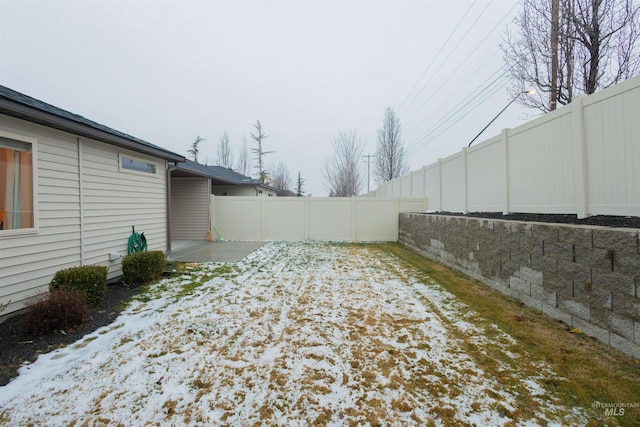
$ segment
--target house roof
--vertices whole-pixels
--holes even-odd
[[[4,86],[0,85],[0,113],[43,125],[101,141],[106,143],[164,159],[170,161],[180,162],[185,160],[184,156],[175,153],[140,139],[100,124],[77,114],[72,113],[21,93]]]
[[[248,177],[223,166],[219,166],[203,165],[187,159],[186,162],[179,163],[172,175],[175,176],[191,176],[195,175],[209,178],[213,180],[215,184],[220,185],[231,184],[229,185],[252,186],[259,186],[270,189],[271,187],[255,179]]]

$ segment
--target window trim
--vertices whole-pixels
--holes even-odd
[[[158,162],[130,155],[130,154],[119,152],[118,155],[118,168],[119,172],[135,174],[141,176],[158,176]],[[122,166],[123,158],[129,159],[149,164],[154,166],[154,173],[148,172],[126,168]]]
[[[24,135],[16,134],[0,130],[0,137],[1,137],[29,144],[31,145],[31,157],[32,163],[31,172],[32,192],[33,214],[33,228],[27,228],[4,230],[0,230],[0,236],[5,237],[18,235],[35,234],[39,232],[39,212],[38,195],[39,191],[38,180],[38,144],[36,138],[30,137]]]

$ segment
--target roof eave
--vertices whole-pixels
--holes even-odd
[[[23,104],[6,99],[0,98],[0,114],[3,114],[71,133],[93,139],[123,148],[164,159],[168,161],[179,162],[185,161],[184,157],[166,150],[158,149],[144,145],[134,141],[79,123],[73,121]]]

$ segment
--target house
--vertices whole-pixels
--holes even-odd
[[[150,250],[170,251],[170,179],[169,169],[186,159],[180,155],[25,95],[0,85],[0,305],[3,315],[22,309],[31,297],[47,290],[47,286],[56,271],[74,266],[98,264],[107,266],[110,280],[121,275],[120,255],[126,254],[128,239],[134,227],[136,232],[144,232]]]
[[[246,176],[224,167],[203,165],[190,160],[186,161],[171,168],[171,236],[173,240],[204,240],[210,227],[210,203],[211,195],[218,196],[241,196],[274,197],[278,194],[275,189],[255,179]]]

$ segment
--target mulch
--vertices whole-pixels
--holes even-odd
[[[0,386],[5,385],[18,375],[17,369],[24,363],[35,361],[39,354],[46,353],[76,342],[84,336],[93,332],[101,327],[109,325],[118,317],[121,307],[120,303],[140,293],[140,288],[130,288],[120,283],[108,284],[105,300],[100,306],[92,310],[90,320],[72,329],[68,329],[40,336],[34,336],[29,333],[25,325],[24,316],[20,314],[9,318],[0,324]]]
[[[589,225],[610,227],[623,228],[640,228],[640,217],[630,216],[620,216],[600,215],[592,216],[582,219],[578,219],[576,215],[564,214],[539,214],[515,213],[504,215],[500,212],[473,212],[465,214],[459,213],[442,211],[431,213],[437,215],[461,216],[479,218],[520,221],[567,224],[582,225]]]

